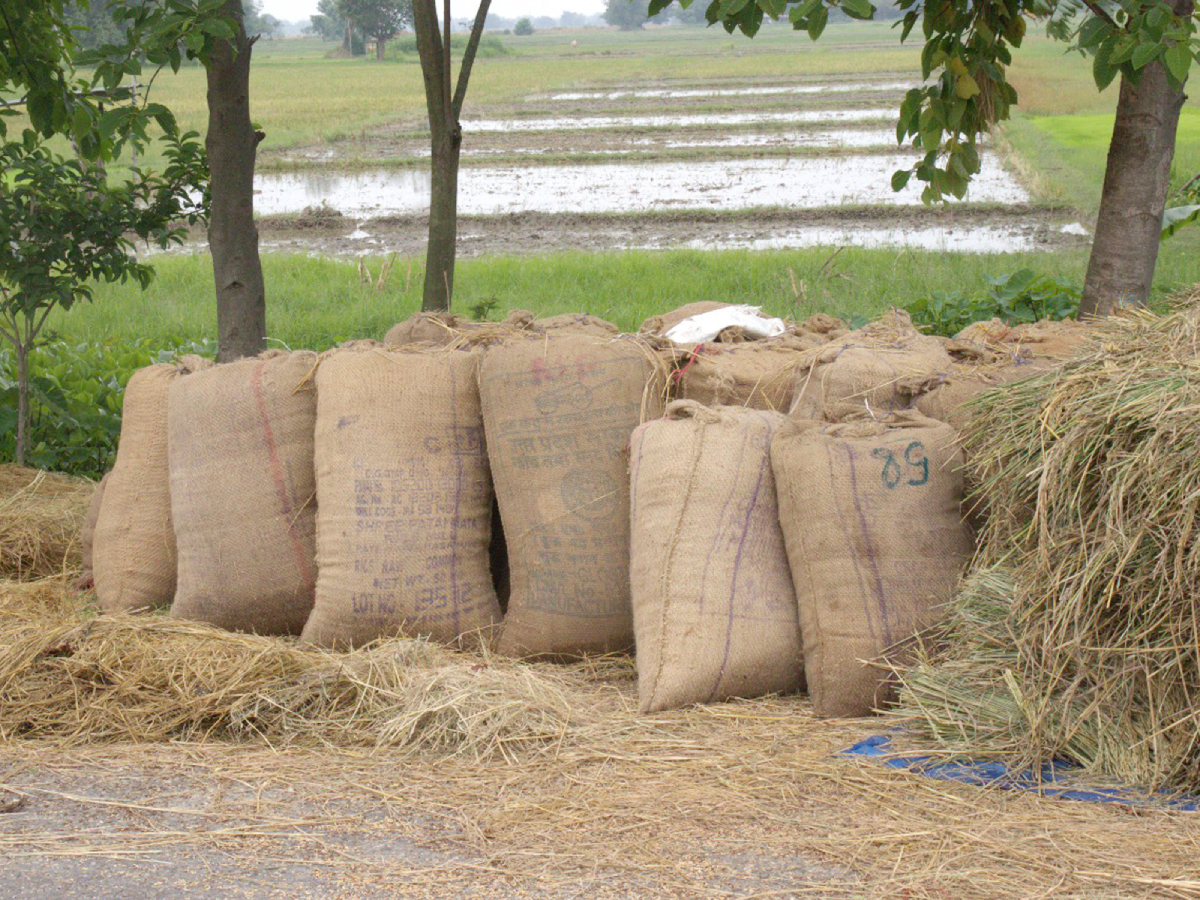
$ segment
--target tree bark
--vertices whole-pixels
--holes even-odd
[[[216,286],[218,330],[218,361],[223,362],[260,353],[266,344],[265,291],[258,246],[258,234],[253,217],[253,184],[257,146],[263,135],[254,131],[249,112],[249,77],[252,43],[245,34],[240,0],[227,0],[222,12],[238,23],[234,42],[218,41],[207,71],[209,122],[206,143],[211,175],[211,197],[209,238]]]
[[[386,40],[378,38],[376,40],[376,56],[377,60],[381,61],[385,60],[385,56]]]
[[[413,0],[413,15],[425,91],[431,135],[431,191],[428,242],[422,308],[429,311],[449,310],[452,301],[456,252],[458,175],[462,138],[459,120],[476,52],[490,5],[490,0],[482,0],[464,53],[456,86],[452,93],[449,3],[444,14],[444,32],[439,31],[435,0]]]
[[[456,256],[458,175],[461,145],[461,131],[454,135],[442,135],[434,140],[432,146],[432,166],[431,197],[426,272],[422,306],[423,310],[449,310],[453,294],[454,272]]]
[[[1081,302],[1080,317],[1105,317],[1121,306],[1145,306],[1148,302],[1156,265],[1179,119],[1185,97],[1183,88],[1174,86],[1160,61],[1146,65],[1137,84],[1122,79],[1098,217]]]
[[[353,46],[352,34],[353,34],[351,21],[348,18],[344,20],[343,49],[348,56],[352,54],[352,44]]]

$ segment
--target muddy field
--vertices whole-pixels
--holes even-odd
[[[473,108],[464,121],[463,169],[460,181],[460,250],[463,255],[578,249],[776,249],[849,246],[993,252],[1067,248],[1086,242],[1086,233],[1071,210],[1037,205],[1003,153],[984,148],[983,167],[966,200],[943,210],[922,208],[917,181],[898,194],[890,191],[891,172],[915,163],[914,151],[896,145],[893,124],[897,105],[911,83],[900,73],[882,73],[867,79],[796,78],[764,85],[738,78],[582,85],[576,90],[531,95],[520,102]],[[429,186],[427,138],[418,119],[362,130],[356,137],[265,154],[257,181],[256,212],[260,215],[265,249],[350,256],[395,253],[414,256],[423,250]]]

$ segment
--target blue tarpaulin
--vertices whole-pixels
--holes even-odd
[[[859,742],[840,753],[876,759],[888,768],[912,771],[927,777],[995,788],[1029,791],[1047,797],[1097,803],[1118,803],[1132,806],[1165,808],[1182,811],[1200,811],[1200,797],[1185,797],[1151,794],[1130,787],[1088,785],[1080,780],[1080,768],[1070,763],[1057,761],[1044,764],[1039,771],[1034,769],[1015,770],[999,762],[985,761],[974,762],[968,761],[947,762],[928,756],[899,756],[892,749],[892,738],[887,735],[875,735]]]

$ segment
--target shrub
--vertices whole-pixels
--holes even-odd
[[[1081,291],[1070,283],[1025,269],[1013,273],[997,276],[987,276],[988,290],[982,297],[952,292],[934,291],[928,297],[916,299],[908,307],[915,325],[930,333],[951,336],[973,322],[997,318],[1011,325],[1034,322],[1044,319],[1063,319],[1077,314]]]
[[[71,344],[58,339],[38,345],[32,357],[30,449],[25,463],[34,467],[96,478],[112,468],[119,436],[124,388],[134,371],[144,366],[173,359],[180,351],[215,356],[215,345],[179,343],[166,349],[147,341]],[[14,459],[17,406],[16,364],[14,352],[6,346],[0,350],[0,462]]]
[[[514,35],[519,36],[528,36],[534,34],[534,27],[530,18],[520,18],[515,24],[513,31]]]

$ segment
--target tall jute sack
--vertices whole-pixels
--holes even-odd
[[[81,563],[82,569],[78,584],[86,589],[94,586],[94,544],[95,532],[103,497],[111,472],[105,474],[97,484],[91,499],[82,524],[80,534]]]
[[[100,607],[107,612],[129,611],[170,605],[176,589],[177,557],[172,522],[168,470],[168,390],[175,381],[192,370],[212,364],[197,357],[188,357],[178,365],[166,364],[153,365],[135,372],[127,385],[123,399],[121,434],[116,460],[105,487],[105,498],[98,512],[92,546],[93,570],[95,589]]]
[[[509,341],[485,353],[480,384],[487,443],[510,559],[511,595],[498,646],[508,655],[561,656],[626,649],[634,644],[629,583],[629,490],[627,449],[631,433],[643,420],[661,415],[664,384],[661,369],[648,349],[635,339],[604,340],[581,334],[563,333]]]
[[[822,419],[833,422],[865,414],[880,415],[912,408],[918,397],[936,388],[953,361],[942,344],[935,338],[923,335],[913,327],[908,312],[893,309],[881,319],[812,351],[797,365],[792,415],[801,419]]]
[[[302,637],[321,646],[347,648],[403,633],[451,643],[465,636],[475,639],[499,620],[500,612],[489,569],[492,499],[477,386],[478,352],[404,352],[379,349],[336,352],[324,358],[316,376],[318,397],[315,446],[318,505],[317,538],[319,572],[316,603]]]
[[[938,622],[972,550],[970,535],[960,516],[963,482],[953,428],[908,411],[882,421],[862,420],[833,425],[811,422],[790,422],[772,438],[771,460],[778,491],[780,516],[799,606],[808,689],[817,716],[857,716],[867,714],[891,700],[892,686],[882,670],[868,663],[885,654],[890,661],[902,663],[910,656],[916,634]]]
[[[691,703],[794,691],[800,687],[802,676],[800,633],[795,595],[778,514],[769,450],[771,436],[787,421],[783,414],[731,407],[711,409],[687,400],[670,403],[665,418],[643,425],[634,432],[631,449],[631,573],[640,703],[643,712],[671,709]]]
[[[232,630],[279,635],[299,635],[312,606],[315,582],[315,489],[313,471],[314,392],[310,381],[317,355],[302,351],[291,353],[276,352],[223,365],[178,381],[170,391],[169,410],[171,499],[179,558],[179,581],[171,616],[206,622]]]

